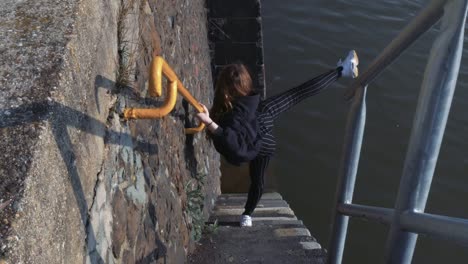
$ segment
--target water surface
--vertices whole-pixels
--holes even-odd
[[[273,95],[316,75],[336,65],[336,61],[351,49],[358,50],[362,71],[378,54],[428,1],[382,1],[348,0],[344,1],[292,0],[269,0],[262,3],[267,93]],[[299,217],[325,247],[328,243],[334,195],[343,139],[346,116],[349,106],[343,99],[343,92],[349,80],[341,80],[326,91],[308,100],[284,115],[278,120],[275,133],[278,140],[278,150],[272,168],[277,187]],[[437,30],[433,29],[427,33],[369,86],[367,102],[368,108],[364,143],[354,198],[355,202],[368,205],[393,207],[398,187],[424,69],[428,53]],[[468,218],[468,119],[466,102],[468,98],[468,54],[465,48],[460,75],[429,198],[427,212]],[[352,219],[343,263],[382,263],[387,232],[386,226],[375,223]],[[454,243],[420,237],[412,263],[468,263],[468,250]]]

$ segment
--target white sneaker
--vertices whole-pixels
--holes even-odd
[[[350,50],[348,54],[344,61],[340,59],[337,64],[338,68],[339,66],[343,67],[342,74],[343,77],[349,77],[354,78],[358,77],[358,68],[359,60],[357,54],[354,50]]]
[[[248,215],[243,215],[241,216],[240,225],[242,227],[251,227],[252,225],[252,218]]]

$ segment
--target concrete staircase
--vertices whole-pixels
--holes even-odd
[[[253,215],[253,227],[240,228],[239,223],[239,217],[243,211],[243,207],[246,200],[246,194],[224,194],[219,196],[213,213],[209,220],[211,224],[217,220],[218,226],[209,232],[205,233],[193,255],[189,259],[189,263],[266,263],[270,264],[281,263],[325,263],[326,253],[312,236],[307,228],[297,218],[279,193],[265,193]]]

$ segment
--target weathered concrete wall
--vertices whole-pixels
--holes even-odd
[[[195,97],[208,104],[213,95],[206,27],[206,13],[203,0],[192,1],[120,0],[34,0],[17,1],[8,0],[0,3],[0,219],[0,260],[9,263],[156,263],[182,263],[200,229],[200,217],[205,217],[219,191],[219,158],[203,133],[187,137],[183,132],[184,125],[192,123],[194,110],[179,99],[175,109],[170,115],[160,120],[139,120],[125,121],[118,117],[125,106],[155,107],[164,99],[147,99],[148,67],[152,57],[159,54],[165,58]]]

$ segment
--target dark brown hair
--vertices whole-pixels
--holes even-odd
[[[215,94],[212,107],[210,111],[210,115],[215,121],[219,121],[219,119],[223,114],[232,110],[232,103],[235,98],[242,96],[246,96],[252,93],[253,90],[251,77],[247,69],[244,65],[239,63],[234,64],[226,65],[219,74],[217,81],[215,90]]]

